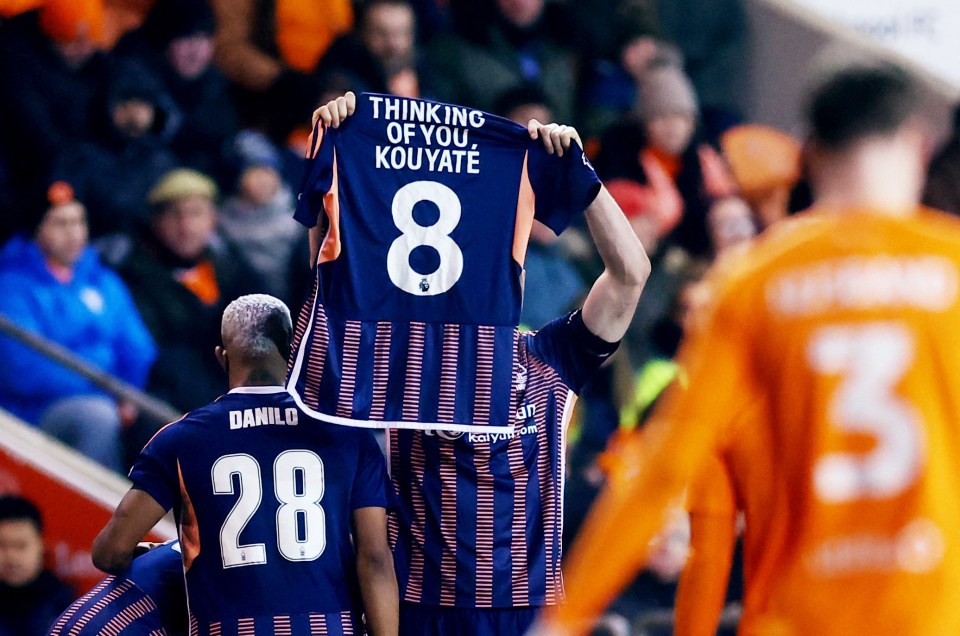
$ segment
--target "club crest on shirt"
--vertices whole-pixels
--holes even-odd
[[[514,369],[514,382],[517,392],[522,392],[526,390],[527,380],[528,375],[526,367],[521,364],[517,364]]]

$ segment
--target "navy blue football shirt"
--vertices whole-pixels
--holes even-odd
[[[522,266],[534,217],[559,232],[595,198],[600,184],[583,151],[576,147],[562,157],[548,154],[539,140],[531,140],[526,128],[499,117],[460,106],[367,93],[358,98],[357,111],[336,129],[317,128],[295,218],[310,227],[321,220],[326,230],[318,259],[316,286],[300,318],[288,385],[300,404],[318,418],[343,424],[447,430],[509,430],[514,424],[510,406],[514,392],[510,380],[514,352],[513,329],[519,320]]]
[[[179,526],[192,633],[207,634],[267,633],[312,634],[321,624],[328,634],[359,632],[361,612],[351,539],[351,511],[364,507],[386,507],[388,486],[384,458],[370,431],[338,427],[308,419],[282,387],[240,387],[160,430],[143,450],[129,475],[135,487],[149,493],[163,508],[174,508]]]

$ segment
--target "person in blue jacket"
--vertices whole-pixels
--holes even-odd
[[[126,287],[117,274],[103,265],[89,244],[85,206],[74,198],[73,188],[65,182],[55,182],[47,191],[47,200],[33,236],[15,235],[0,250],[0,313],[22,327],[60,345],[104,371],[135,386],[143,387],[156,354],[156,346],[141,318]],[[118,404],[113,398],[80,375],[0,333],[0,407],[38,427],[108,467],[121,471],[121,426],[137,417],[131,404]]]

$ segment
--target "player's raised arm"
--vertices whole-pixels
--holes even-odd
[[[619,206],[605,188],[601,187],[597,195],[586,211],[588,227],[604,265],[604,270],[592,286],[583,306],[582,317],[585,325],[593,334],[608,342],[616,342],[623,337],[633,317],[639,298],[650,272],[650,261],[640,242]],[[574,151],[582,152],[581,138],[574,127],[555,124],[542,124],[535,119],[528,123],[528,131],[532,139],[541,139],[548,152],[562,156],[573,147]]]
[[[386,515],[385,509],[377,507],[366,507],[354,510],[354,522],[356,531],[357,571],[369,631],[372,636],[396,636],[399,628],[399,604],[398,587],[391,550],[388,541]]]
[[[122,499],[110,520],[94,541],[92,551],[92,559],[95,566],[105,572],[117,574],[125,570],[130,564],[138,544],[149,531],[161,520],[166,511],[152,496],[139,489],[131,488]]]

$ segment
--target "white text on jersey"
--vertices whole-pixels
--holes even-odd
[[[269,425],[279,425],[296,426],[298,422],[298,411],[294,408],[287,408],[282,410],[278,407],[259,407],[247,409],[229,411],[229,425],[231,430]]]

